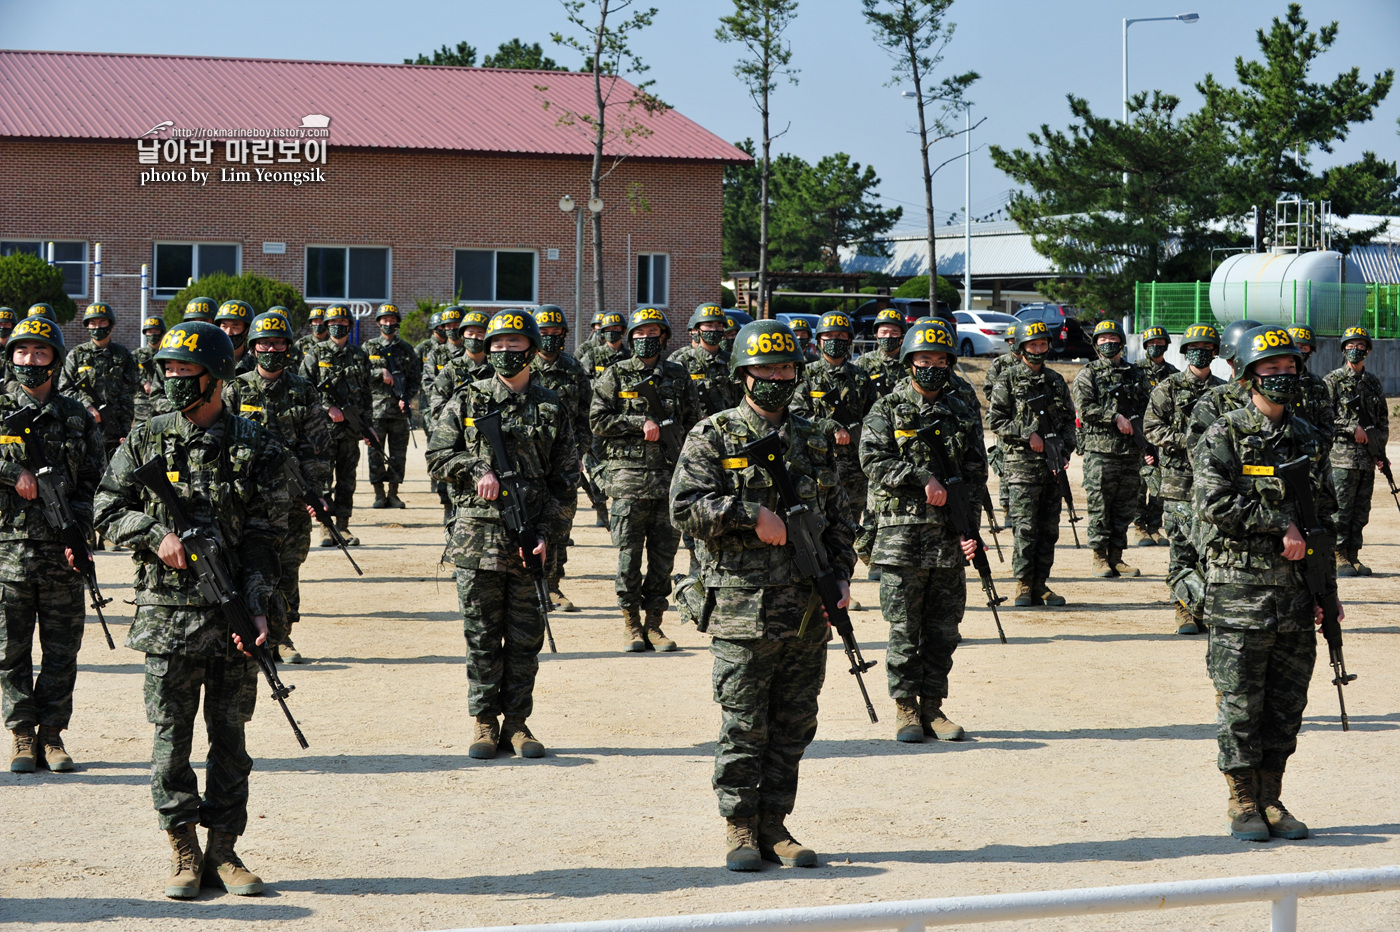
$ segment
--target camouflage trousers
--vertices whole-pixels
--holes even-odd
[[[1061,499],[1058,485],[1052,482],[1040,483],[1009,483],[1006,519],[1015,536],[1012,565],[1013,573],[1018,580],[1048,579],[1054,562],[1054,549],[1060,533],[1059,524],[1061,508]]]
[[[713,783],[721,816],[754,816],[761,810],[786,814],[794,809],[801,757],[816,734],[819,695],[824,681],[827,651],[824,626],[814,625],[805,638],[712,639],[713,695],[721,710],[721,727],[716,747]],[[810,590],[791,587],[763,589],[763,611],[766,619],[779,612],[787,616],[787,628],[795,631],[807,606]]]
[[[607,496],[605,490],[605,479],[606,471],[602,461],[596,454],[596,449],[590,449],[583,459],[585,470],[582,484],[590,500],[591,505],[596,509],[607,506]]]
[[[463,616],[466,645],[466,669],[469,686],[469,712],[474,716],[483,713],[527,717],[533,712],[533,691],[539,666],[538,657],[544,642],[544,624],[531,579],[527,574],[457,567],[459,602]]]
[[[546,551],[547,566],[546,570],[547,578],[553,587],[557,587],[559,581],[565,574],[565,568],[568,558],[568,542],[570,538],[573,520],[577,510],[577,496],[573,495],[567,502],[562,510],[567,514],[567,529],[560,535],[549,540]]]
[[[1141,459],[1138,455],[1122,456],[1090,452],[1084,455],[1083,470],[1087,517],[1087,536],[1090,547],[1095,550],[1120,551],[1127,546],[1127,530],[1141,509],[1143,485],[1140,473]]]
[[[281,598],[271,600],[274,607],[269,613],[269,645],[279,644],[290,635],[291,628],[300,618],[299,572],[308,555],[311,541],[312,519],[300,502],[289,512],[288,521],[289,529],[279,548],[280,573],[278,589]]]
[[[144,696],[148,721],[156,726],[152,756],[151,792],[162,830],[193,822],[237,835],[243,833],[247,819],[248,779],[253,765],[245,744],[245,724],[251,719],[256,705],[258,668],[253,659],[173,654],[167,655],[147,654],[145,661]],[[190,760],[196,715],[200,710],[201,689],[203,693],[203,714],[209,745],[205,768],[205,791],[202,799]]]
[[[647,610],[664,610],[672,585],[671,576],[680,539],[679,531],[672,525],[669,513],[669,502],[665,499],[620,499],[615,499],[610,510],[611,540],[619,550],[618,573],[615,585],[619,607]],[[643,579],[642,559],[645,551],[647,568]]]
[[[848,498],[845,516],[848,521],[858,528],[863,527],[862,516],[866,509],[868,490],[868,479],[859,469],[858,463],[848,470],[842,462],[839,472],[839,479],[847,494]]]
[[[374,430],[379,439],[377,447],[381,454],[387,453],[388,461],[393,473],[401,478],[405,475],[406,453],[409,442],[410,422],[406,416],[400,417],[374,417],[372,424]],[[399,482],[395,482],[385,469],[383,456],[369,455],[369,475],[371,484],[390,483],[397,486]]]
[[[1313,630],[1280,631],[1275,629],[1251,630],[1214,626],[1210,627],[1207,667],[1220,696],[1217,713],[1218,768],[1223,772],[1245,769],[1283,771],[1296,746],[1317,653],[1316,636]]]
[[[1363,544],[1363,530],[1369,519],[1376,474],[1375,469],[1352,469],[1332,466],[1331,471],[1338,507],[1335,517],[1337,529],[1337,552],[1344,553],[1361,550]]]
[[[1163,527],[1169,542],[1169,550],[1166,580],[1174,598],[1181,602],[1198,622],[1203,618],[1203,606],[1199,604],[1203,577],[1200,573],[1201,558],[1193,534],[1195,515],[1191,501],[1169,499],[1163,501]]]
[[[0,581],[0,654],[3,658],[0,679],[5,727],[10,730],[25,724],[67,728],[71,719],[78,658],[84,632],[84,591],[80,578],[65,565],[45,558],[40,566],[28,566],[25,581]],[[32,648],[37,629],[42,657],[41,671],[36,678],[33,673]]]
[[[953,654],[959,642],[959,627],[966,605],[966,572],[964,567],[929,569],[881,565],[880,598],[882,613],[890,625],[886,666],[890,697],[898,699],[919,697],[944,698],[948,696],[948,677],[953,665]]]
[[[1160,469],[1155,466],[1143,466],[1140,471],[1146,495],[1140,501],[1140,510],[1134,522],[1140,530],[1154,532],[1163,528],[1164,516],[1164,502],[1160,494]]]
[[[330,451],[333,467],[333,485],[328,500],[337,519],[347,522],[353,511],[353,500],[357,479],[357,470],[360,457],[361,439],[345,430],[338,427],[333,430]]]

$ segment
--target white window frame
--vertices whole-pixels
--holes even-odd
[[[666,300],[662,301],[649,300],[645,301],[638,301],[638,306],[651,306],[659,308],[666,308],[670,306],[670,275],[672,266],[670,253],[655,251],[635,253],[638,264],[644,256],[648,259],[648,271],[647,294],[649,299],[654,298],[656,293],[655,282],[655,265],[652,257],[661,256],[666,259],[664,281]],[[639,276],[637,284],[641,284]]]
[[[304,300],[308,303],[326,304],[351,302],[355,301],[376,303],[391,302],[393,290],[394,255],[392,246],[372,243],[309,243],[304,247],[303,258],[303,291],[308,287],[309,264],[309,254],[311,249],[341,249],[346,252],[345,263],[345,288],[347,295],[335,296],[305,295]],[[350,249],[382,249],[386,251],[385,296],[348,298],[350,272],[348,253]]]
[[[497,293],[497,263],[496,258],[500,253],[528,254],[533,257],[532,269],[531,296],[529,300],[507,300],[494,297],[490,300],[462,298],[462,305],[476,307],[526,307],[537,306],[539,297],[540,257],[539,250],[526,248],[458,247],[453,248],[451,276],[454,294],[457,288],[456,259],[458,252],[472,252],[491,253],[493,258],[491,291],[493,296]]]
[[[59,238],[45,238],[40,240],[18,237],[11,239],[0,237],[4,242],[29,245],[34,245],[38,247],[38,258],[47,263],[47,248],[49,242],[66,245],[80,243],[83,248],[81,261],[81,274],[82,290],[77,292],[66,292],[70,298],[87,298],[89,293],[90,271],[90,245],[88,241],[70,240]],[[54,265],[61,266],[67,266],[70,261],[58,260]]]
[[[235,250],[235,275],[241,275],[243,252],[241,243],[228,241],[202,241],[160,240],[152,242],[151,261],[151,269],[152,297],[169,299],[189,285],[183,284],[178,288],[172,290],[168,288],[157,288],[155,284],[159,281],[157,255],[159,246],[188,246],[192,248],[191,270],[193,279],[197,282],[202,276],[199,266],[199,246],[232,246]]]

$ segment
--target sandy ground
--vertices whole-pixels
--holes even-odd
[[[543,655],[532,725],[551,751],[543,761],[471,762],[460,619],[450,570],[438,567],[440,509],[427,488],[420,447],[411,453],[406,511],[358,511],[360,580],[337,551],[315,548],[303,572],[305,613],[296,640],[313,664],[283,670],[311,750],[301,751],[264,688],[248,736],[254,763],[250,826],[239,849],[270,886],[262,897],[243,899],[212,890],[190,903],[161,896],[169,852],[151,810],[147,772],[152,731],[143,713],[141,655],[123,648],[111,653],[93,625],[86,635],[68,744],[80,767],[72,774],[0,775],[0,924],[39,929],[99,920],[112,929],[245,929],[256,919],[303,930],[385,928],[412,930],[860,902],[1400,864],[1400,790],[1393,775],[1400,735],[1396,606],[1400,520],[1390,496],[1377,490],[1365,556],[1377,575],[1343,581],[1350,668],[1361,676],[1347,691],[1352,732],[1339,730],[1335,695],[1321,663],[1284,797],[1316,834],[1308,841],[1247,845],[1226,837],[1224,782],[1215,768],[1213,692],[1204,669],[1205,639],[1175,636],[1162,582],[1166,548],[1133,548],[1141,580],[1090,580],[1088,552],[1062,533],[1053,585],[1072,602],[1066,609],[1003,610],[1009,644],[1002,646],[973,585],[947,709],[970,730],[966,743],[896,744],[883,670],[886,628],[873,608],[855,615],[866,656],[882,662],[867,680],[883,721],[872,726],[833,648],[818,735],[809,752],[792,829],[822,855],[821,867],[736,875],[723,870],[723,828],[709,783],[716,723],[706,636],[672,622],[680,653],[621,655],[612,582],[616,556],[604,532],[580,522],[564,589],[584,610],[552,619],[560,653]],[[1027,923],[1014,929],[1259,929],[1266,923],[1266,904]],[[1400,927],[1400,893],[1303,901],[1302,927],[1384,930]],[[117,600],[131,598],[128,554],[99,554],[102,583]],[[120,645],[132,610],[118,600],[110,615]],[[856,597],[870,608],[879,605],[875,583],[857,582]],[[992,559],[1003,595],[1013,590],[1008,566]]]

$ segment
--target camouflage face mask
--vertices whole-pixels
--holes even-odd
[[[477,355],[485,351],[485,340],[481,337],[464,337],[462,341],[466,352],[473,355]]]
[[[541,336],[541,351],[549,355],[557,354],[563,350],[565,343],[565,336],[561,334],[546,334]]]
[[[823,354],[831,358],[843,359],[849,354],[851,341],[846,339],[829,339],[821,339],[821,350]]]
[[[1039,353],[1033,353],[1029,351],[1022,351],[1021,355],[1024,360],[1030,364],[1038,366],[1043,364],[1048,354],[1043,352]]]
[[[659,355],[661,347],[661,338],[657,336],[649,336],[645,337],[635,337],[630,341],[634,355],[641,359],[650,359]]]
[[[349,324],[334,324],[328,325],[328,329],[330,337],[337,339],[345,338],[349,336],[351,328]]]
[[[703,330],[699,332],[700,340],[706,345],[710,347],[718,347],[723,341],[723,331],[709,331]]]
[[[1166,346],[1162,344],[1153,343],[1146,346],[1147,355],[1154,360],[1162,358],[1165,354]]]
[[[164,385],[164,391],[173,408],[178,411],[182,411],[199,402],[207,401],[212,391],[201,388],[200,383],[204,373],[202,372],[194,375],[178,376],[167,376]]]
[[[256,362],[259,367],[268,372],[279,372],[286,368],[289,361],[287,351],[263,351],[256,353]]]
[[[951,374],[951,369],[947,367],[939,367],[931,366],[925,367],[911,366],[912,378],[918,386],[928,391],[938,391],[944,388],[950,380]]]
[[[1282,373],[1267,376],[1255,375],[1254,382],[1256,389],[1267,399],[1275,404],[1286,405],[1295,401],[1300,393],[1300,379],[1296,373]]]
[[[893,354],[899,350],[904,340],[900,337],[879,337],[876,341],[879,348],[887,354]]]
[[[1101,343],[1096,345],[1096,349],[1100,356],[1106,359],[1115,359],[1121,354],[1123,347],[1123,343],[1114,340]]]
[[[54,368],[53,364],[43,366],[12,364],[12,369],[19,384],[27,388],[37,389],[51,380]]]
[[[1212,348],[1206,347],[1187,349],[1184,353],[1187,363],[1194,368],[1203,369],[1209,368],[1215,356],[1215,352]]]
[[[488,359],[496,373],[506,379],[512,378],[518,374],[529,364],[533,354],[532,350],[515,351],[507,350],[494,350],[488,353]]]
[[[1361,363],[1367,356],[1369,351],[1364,348],[1349,348],[1344,351],[1344,355],[1347,362],[1355,364]]]
[[[112,326],[104,326],[100,327],[92,327],[87,329],[93,342],[99,342],[110,337],[112,330]]]
[[[751,385],[746,385],[745,394],[761,409],[770,413],[778,413],[786,409],[795,393],[798,384],[796,379],[778,380],[761,379],[754,375]]]

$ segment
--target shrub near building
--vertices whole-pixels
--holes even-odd
[[[225,301],[237,299],[247,302],[257,314],[278,305],[288,309],[291,315],[294,330],[299,330],[305,325],[310,309],[297,289],[278,280],[250,273],[234,276],[222,273],[216,273],[201,278],[172,297],[166,305],[164,317],[167,324],[172,326],[181,320],[188,301],[196,297],[209,297],[218,306]]]

